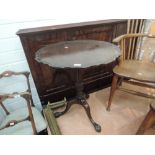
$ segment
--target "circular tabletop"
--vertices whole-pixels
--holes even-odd
[[[85,68],[93,66],[95,66],[103,64],[107,64],[113,61],[120,55],[120,51],[119,47],[111,43],[103,41],[89,40],[75,40],[73,41],[67,41],[51,44],[48,45],[40,49],[36,52],[36,57],[35,59],[39,62],[46,64],[55,68]]]

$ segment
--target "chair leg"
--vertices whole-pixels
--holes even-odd
[[[120,77],[118,80],[118,86],[122,86],[123,78],[124,77]]]
[[[150,110],[147,114],[145,118],[139,128],[136,134],[136,135],[140,135],[144,134],[144,132],[148,129],[152,128],[155,122],[155,110],[150,104]]]
[[[118,76],[116,75],[113,76],[112,84],[110,92],[110,95],[107,108],[107,111],[110,111],[110,108],[113,96],[116,89],[118,80]]]

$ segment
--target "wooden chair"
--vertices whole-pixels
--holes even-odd
[[[39,110],[36,109],[33,103],[32,99],[30,86],[29,79],[29,72],[19,72],[7,71],[0,74],[0,79],[4,78],[5,77],[16,76],[21,75],[25,76],[27,83],[27,90],[24,92],[19,92],[21,93],[16,92],[9,94],[0,94],[0,107],[1,105],[0,114],[0,134],[5,134],[3,135],[10,134],[8,135],[17,134],[37,134],[46,129],[46,124],[44,119],[42,115]],[[25,105],[25,100],[27,106],[21,106],[15,110],[13,111],[9,111],[7,108],[9,103],[10,104],[12,103],[10,102],[4,102],[8,100],[13,100],[14,98],[18,98],[17,103],[19,100],[19,98],[23,98],[24,99],[22,103]]]
[[[153,129],[153,134],[155,134],[155,107],[152,103],[152,106],[150,103],[150,109],[143,121],[138,130],[136,134],[138,135],[142,135],[146,133],[144,132],[147,132],[147,130]]]
[[[110,111],[111,104],[114,93],[116,89],[120,89],[121,90],[132,94],[155,99],[155,97],[144,93],[135,91],[128,89],[122,87],[122,82],[126,82],[126,83],[143,87],[154,88],[155,88],[155,86],[151,84],[155,84],[155,70],[154,55],[150,58],[151,53],[148,53],[149,49],[145,49],[145,51],[148,54],[144,54],[143,46],[144,41],[147,39],[155,38],[155,36],[146,34],[142,34],[138,33],[136,34],[127,34],[120,36],[113,40],[113,42],[118,44],[120,47],[121,51],[121,55],[119,60],[119,64],[115,67],[114,66],[113,72],[114,74],[111,88],[110,95],[108,103],[107,110]]]

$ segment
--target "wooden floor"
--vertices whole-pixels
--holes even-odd
[[[95,121],[101,125],[102,129],[101,133],[97,133],[94,129],[91,123],[90,123],[84,110],[80,105],[73,105],[69,111],[64,115],[57,119],[57,121],[61,130],[62,134],[67,135],[93,135],[97,134],[106,135],[134,135],[136,132],[141,123],[149,109],[149,104],[151,103],[155,103],[155,101],[153,100],[140,97],[125,93],[118,90],[115,95],[112,103],[111,110],[112,111],[108,112],[107,113],[106,108],[109,95],[109,88],[102,90],[91,94],[88,100],[88,102],[90,106],[92,115]],[[144,92],[149,92],[147,93],[155,94],[154,90],[149,89],[143,89]],[[138,89],[142,89],[137,87],[134,89]]]

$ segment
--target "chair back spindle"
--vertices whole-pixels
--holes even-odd
[[[131,37],[129,38],[124,38],[124,40],[122,44],[123,44],[123,50],[122,48],[123,52],[121,53],[124,53],[123,60],[127,59],[129,60],[136,59],[135,56],[136,58],[137,47],[137,43],[142,41],[138,40],[141,38]],[[128,20],[127,33],[128,34],[142,33],[144,29],[144,24],[145,20],[143,19],[131,19],[133,20]]]
[[[155,35],[151,35],[145,34],[133,33],[135,34],[128,34],[123,37],[118,43],[120,47],[122,55],[121,60],[121,61],[128,60],[137,60],[150,61],[150,59],[153,63],[155,59]],[[130,40],[131,40],[136,43],[135,44],[132,48],[128,47],[130,46]]]

